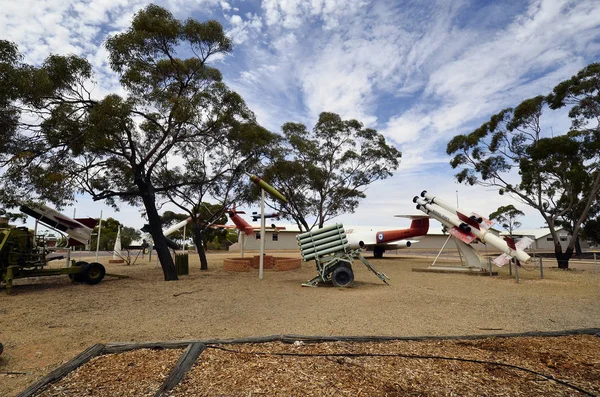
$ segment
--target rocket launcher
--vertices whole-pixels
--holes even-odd
[[[353,250],[349,250],[350,245],[346,237],[345,230],[342,224],[337,224],[300,234],[296,236],[303,260],[306,261],[314,259],[317,265],[318,275],[311,280],[303,283],[303,286],[315,286],[320,282],[331,281],[335,287],[349,287],[354,282],[354,274],[351,266],[355,258],[358,259],[381,280],[387,284],[388,277],[374,268],[372,264],[363,257],[360,249]]]
[[[296,237],[300,248],[303,260],[305,261],[330,254],[340,251],[345,251],[349,246],[344,230],[343,225],[337,224],[314,231],[301,234]]]

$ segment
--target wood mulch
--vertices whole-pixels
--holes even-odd
[[[354,396],[455,395],[475,396],[488,395],[555,396],[596,395],[600,393],[600,338],[592,334],[554,337],[523,337],[445,340],[371,342],[278,343],[209,344],[183,379],[168,395],[173,396],[229,396],[350,395]],[[168,375],[182,353],[182,349],[141,349],[97,357],[44,390],[39,396],[153,396]],[[509,364],[504,366],[493,363]]]
[[[47,397],[61,396],[152,396],[160,386],[182,353],[183,349],[166,349],[162,350],[140,349],[120,354],[113,354],[96,357],[55,383],[50,385],[42,392],[36,395]]]

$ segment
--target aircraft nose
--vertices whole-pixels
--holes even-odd
[[[359,241],[359,247],[362,248],[363,248],[365,244],[364,245],[364,241]]]

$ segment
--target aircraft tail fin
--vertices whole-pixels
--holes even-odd
[[[413,218],[410,228],[413,229],[422,229],[423,231],[423,235],[427,234],[429,227],[429,217],[422,217],[418,218]]]

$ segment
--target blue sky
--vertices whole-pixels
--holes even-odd
[[[337,112],[344,118],[355,118],[379,131],[403,152],[403,161],[393,178],[372,185],[357,212],[338,219],[346,224],[403,225],[406,221],[393,218],[394,214],[416,213],[411,198],[425,189],[449,201],[455,201],[458,192],[460,206],[487,215],[501,205],[514,204],[527,214],[523,227],[540,227],[544,222],[534,211],[493,191],[456,184],[445,151],[446,144],[456,134],[470,132],[496,112],[535,95],[548,93],[557,83],[569,77],[589,63],[600,61],[600,3],[596,0],[562,1],[460,1],[270,0],[156,0],[156,4],[166,7],[179,18],[218,19],[235,43],[234,52],[213,64],[223,72],[227,84],[242,95],[262,125],[276,132],[287,121],[302,122],[311,127],[321,111]],[[134,13],[150,2],[137,0],[0,0],[0,37],[16,42],[30,63],[39,63],[50,53],[74,53],[87,57],[94,66],[97,83],[95,93],[99,96],[120,90],[117,80],[108,67],[106,50],[101,46],[107,36],[127,29]],[[99,216],[100,209],[129,226],[142,227],[139,210],[123,205],[119,214],[82,196],[76,206],[78,215]],[[563,112],[554,112],[543,119],[548,132],[563,133],[570,125]]]

